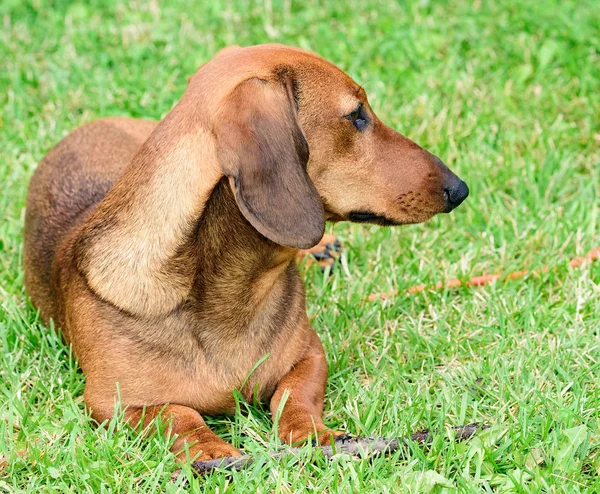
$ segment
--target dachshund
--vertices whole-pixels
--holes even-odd
[[[267,400],[273,415],[279,414],[278,435],[283,442],[296,443],[310,439],[324,445],[345,433],[327,428],[322,419],[328,368],[323,348],[307,317],[304,289],[295,259],[299,249],[310,249],[323,238],[325,222],[347,221],[391,226],[422,222],[441,212],[450,212],[466,199],[470,189],[437,157],[381,122],[370,107],[364,89],[337,67],[310,51],[273,44],[248,47],[228,47],[217,54],[191,77],[183,97],[160,122],[116,117],[97,120],[73,131],[46,154],[33,175],[28,192],[24,236],[25,287],[43,322],[53,320],[72,350],[86,378],[84,399],[93,419],[101,423],[112,417],[117,401],[122,407],[126,423],[147,426],[156,418],[164,422],[177,458],[202,460],[239,455],[239,451],[209,430],[202,416],[235,412],[235,389],[247,399]]]

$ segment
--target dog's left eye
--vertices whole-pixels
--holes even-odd
[[[366,115],[364,111],[362,102],[356,109],[345,117],[346,119],[350,120],[355,127],[361,132],[365,130],[368,124],[368,120]]]

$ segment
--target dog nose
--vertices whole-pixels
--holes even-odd
[[[451,185],[444,188],[444,193],[448,206],[448,213],[457,207],[466,199],[469,194],[469,189],[466,183],[459,179]]]

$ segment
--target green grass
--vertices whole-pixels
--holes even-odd
[[[177,467],[166,440],[158,433],[148,439],[113,422],[106,428],[96,429],[83,408],[84,377],[58,336],[40,323],[23,290],[22,251],[23,209],[28,180],[40,158],[73,127],[108,114],[160,119],[183,93],[188,76],[222,46],[276,41],[313,49],[343,68],[365,87],[380,118],[438,155],[469,183],[472,195],[459,210],[421,225],[392,229],[345,225],[334,228],[346,246],[342,266],[329,278],[314,267],[305,268],[309,312],[326,348],[330,369],[325,418],[331,426],[357,434],[400,435],[427,427],[443,431],[428,451],[413,448],[408,456],[355,461],[341,457],[328,463],[308,448],[299,463],[263,461],[236,475],[217,473],[201,480],[183,470],[193,489],[209,492],[296,492],[308,489],[331,492],[464,492],[599,492],[600,484],[600,262],[574,271],[566,267],[567,260],[600,245],[600,11],[594,1],[424,1],[393,5],[375,0],[347,0],[343,2],[218,0],[202,5],[197,2],[94,1],[82,3],[6,0],[0,4],[0,298],[0,453],[7,461],[0,468],[0,492],[174,492],[191,488],[168,480]],[[434,291],[372,303],[364,300],[371,291],[401,290],[415,284],[557,264],[558,270],[481,288]],[[217,433],[258,457],[277,444],[267,411],[253,406],[246,414],[209,420]],[[467,443],[455,444],[447,427],[474,421],[486,422],[492,427]]]

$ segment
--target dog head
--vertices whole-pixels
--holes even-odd
[[[364,90],[340,69],[313,53],[280,45],[261,45],[247,48],[232,47],[219,52],[212,61],[204,65],[190,81],[188,92],[203,96],[201,105],[212,108],[209,125],[215,138],[217,158],[224,174],[228,176],[241,212],[260,233],[279,244],[299,248],[311,247],[319,241],[323,233],[325,220],[365,222],[386,225],[397,225],[423,222],[438,213],[451,211],[464,201],[469,191],[467,185],[455,175],[435,156],[381,122],[370,107]]]

